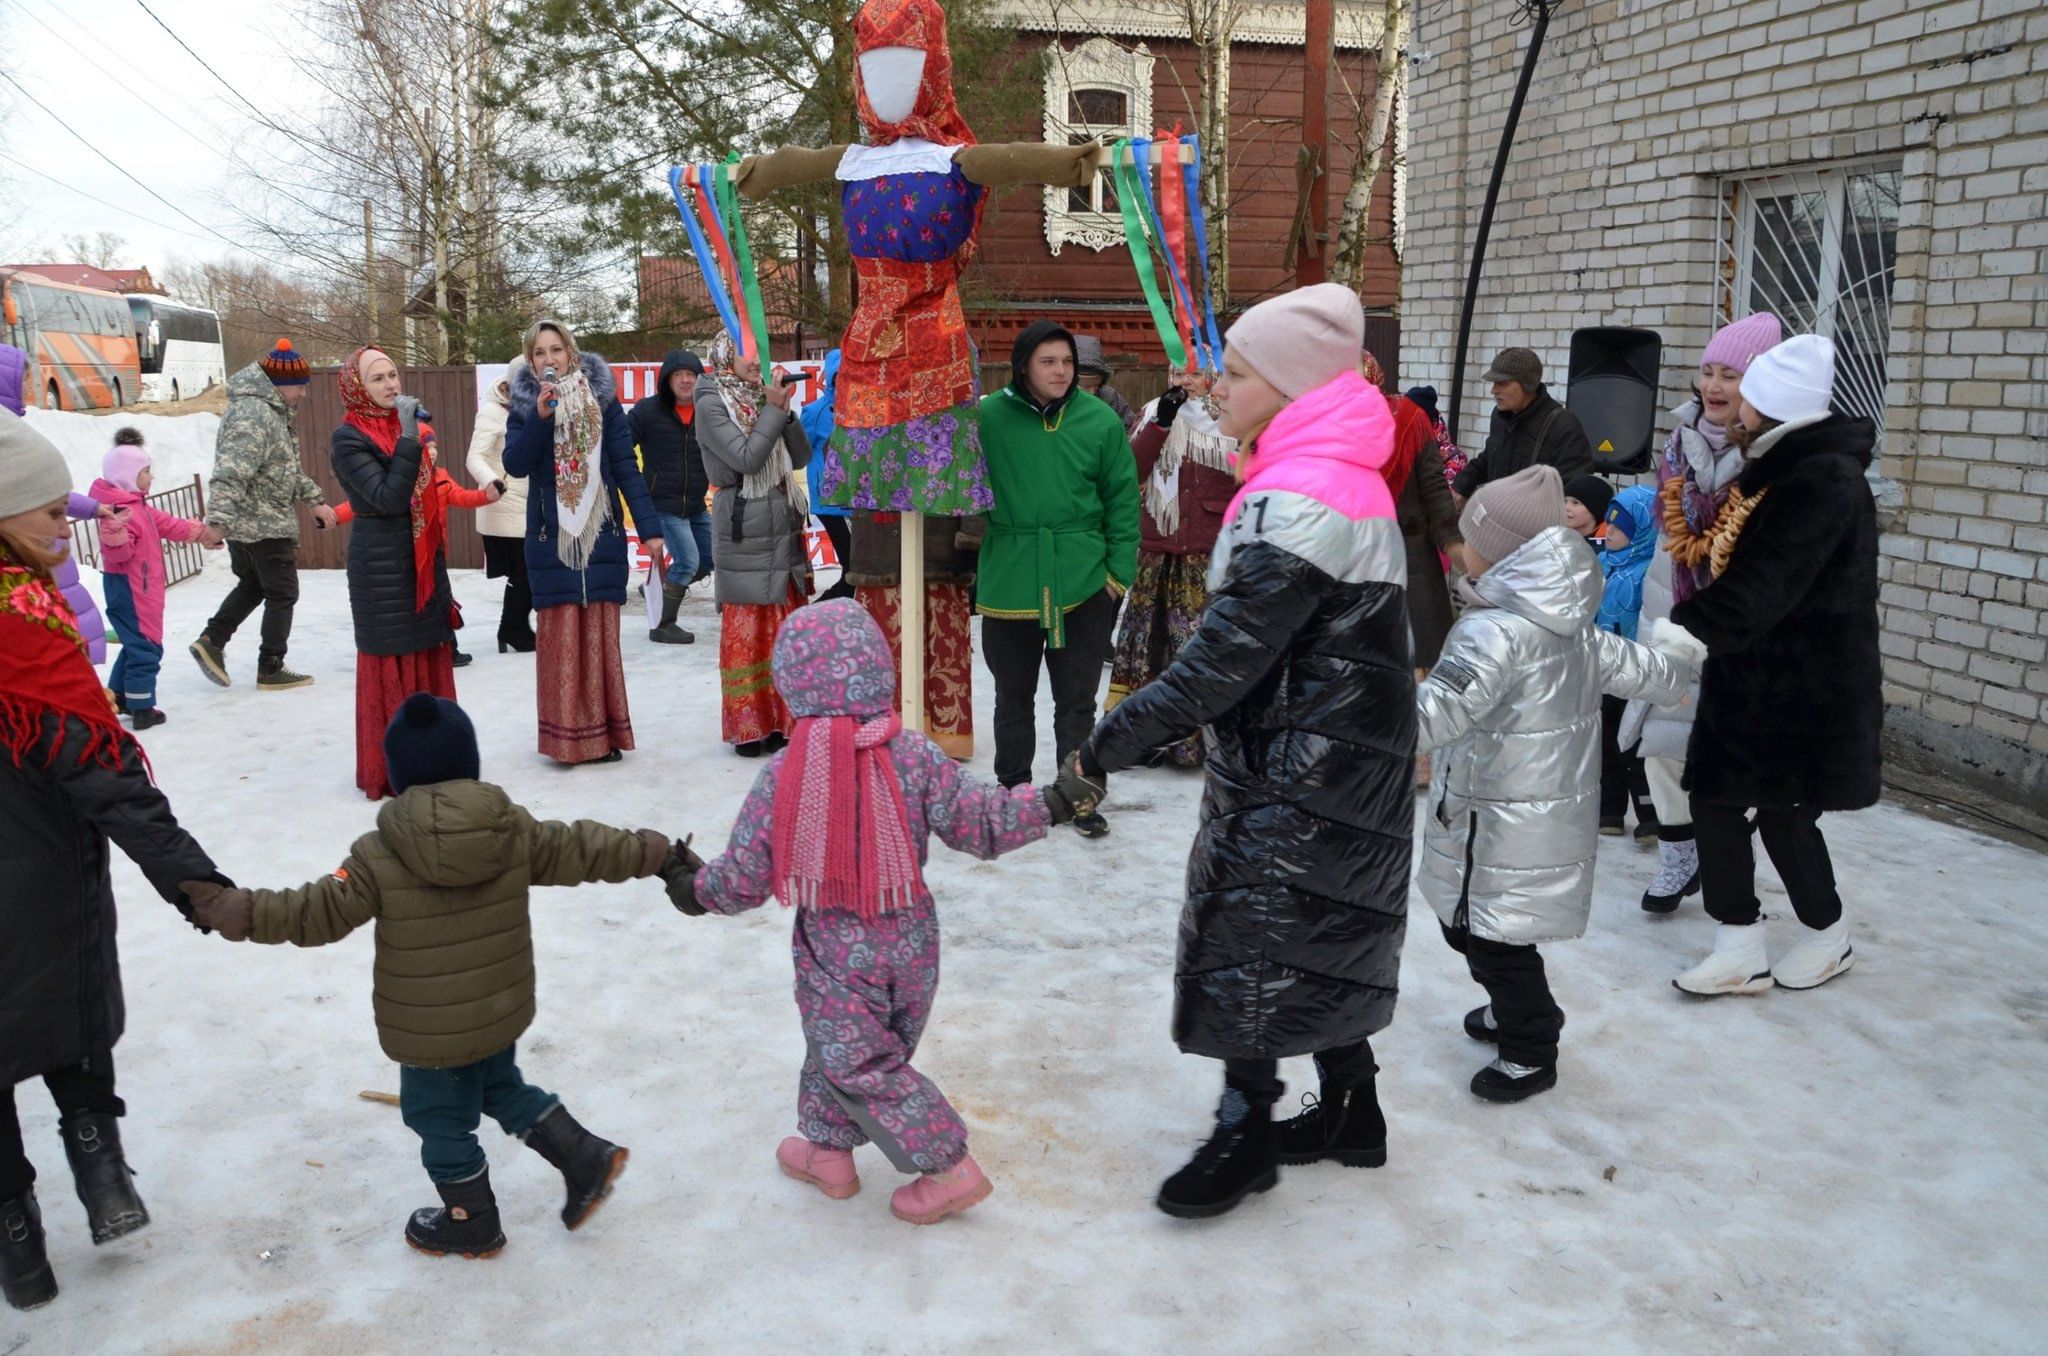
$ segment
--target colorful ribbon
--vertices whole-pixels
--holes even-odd
[[[1132,142],[1132,156],[1152,234],[1165,258],[1176,312],[1176,337],[1180,340],[1181,366],[1185,366],[1187,329],[1177,323],[1180,314],[1192,315],[1194,303],[1182,271],[1182,265],[1154,201],[1150,169],[1152,140],[1148,138],[1134,138]],[[1176,160],[1178,143],[1174,142]]]
[[[1186,368],[1188,359],[1170,310],[1161,297],[1156,275],[1145,212],[1138,207],[1141,190],[1136,169],[1135,140],[1121,138],[1111,146],[1112,170],[1128,248],[1153,320],[1170,363],[1177,368]]]
[[[768,334],[755,265],[730,171],[739,159],[736,151],[723,163],[671,168],[670,187],[715,308],[729,337],[741,354],[766,360]]]
[[[1206,226],[1200,186],[1201,147],[1198,135],[1190,134],[1180,138],[1182,143],[1192,148],[1193,154],[1189,162],[1183,166],[1184,187],[1189,208],[1190,226],[1195,240],[1203,289],[1203,315],[1206,337],[1198,330],[1198,341],[1203,349],[1203,367],[1206,372],[1220,372],[1223,343],[1216,321],[1210,279]]]
[[[701,209],[702,197],[695,180],[696,167],[677,166],[670,169],[669,180],[671,191],[691,242],[693,252],[723,326],[737,348],[743,346],[744,336],[726,284],[720,253],[711,245],[699,220],[699,214],[685,198],[683,188],[688,187]]]
[[[1169,257],[1178,261],[1186,258],[1186,217],[1183,180],[1180,173],[1163,170],[1159,178],[1159,213]],[[1176,289],[1175,319],[1184,348],[1198,351],[1200,317],[1195,311],[1192,298],[1187,292],[1184,279],[1176,279],[1182,285]],[[1177,148],[1179,144],[1178,128],[1172,133],[1160,133],[1159,139]]]
[[[740,210],[733,173],[741,158],[738,150],[729,153],[716,180],[719,204],[726,215],[738,265],[747,318],[750,322],[754,342],[746,352],[760,360],[765,380],[769,355],[768,332],[756,269]]]

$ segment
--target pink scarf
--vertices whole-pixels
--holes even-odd
[[[847,715],[800,718],[778,773],[771,854],[778,894],[785,906],[846,908],[871,923],[883,912],[916,903],[924,888],[899,777],[887,745],[903,728],[894,713],[866,719]]]

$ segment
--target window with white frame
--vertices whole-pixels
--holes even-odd
[[[1102,38],[1094,38],[1071,51],[1055,43],[1048,50],[1045,84],[1045,142],[1062,145],[1150,134],[1152,112],[1152,73],[1155,60],[1142,44],[1129,49]],[[1105,167],[1088,187],[1045,189],[1045,233],[1051,252],[1056,255],[1070,241],[1098,251],[1123,243],[1122,217],[1109,170]]]
[[[1891,307],[1896,264],[1901,182],[1900,163],[1890,161],[1733,179],[1723,186],[1722,266],[1718,273],[1716,324],[1764,310],[1779,316],[1787,334],[1818,333],[1835,341],[1837,360],[1833,406],[1837,412],[1871,418],[1883,436]]]

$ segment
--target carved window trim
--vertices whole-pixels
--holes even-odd
[[[1044,140],[1049,144],[1066,146],[1078,128],[1067,120],[1071,96],[1076,90],[1099,89],[1113,91],[1125,96],[1128,124],[1120,129],[1087,128],[1126,137],[1152,128],[1154,57],[1142,43],[1128,49],[1098,36],[1070,50],[1055,42],[1048,45],[1044,93]],[[1068,189],[1050,186],[1044,189],[1045,235],[1050,252],[1056,257],[1068,242],[1099,251],[1123,244],[1122,216],[1114,212],[1075,212],[1069,205]]]

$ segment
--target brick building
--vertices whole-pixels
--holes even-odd
[[[1599,324],[1646,326],[1664,336],[1663,406],[1683,400],[1705,338],[1724,319],[1769,308],[1799,329],[1830,333],[1841,351],[1836,406],[1880,420],[1883,457],[1872,478],[1884,531],[1880,566],[1888,758],[1895,768],[1935,769],[2038,812],[2048,812],[2048,525],[2048,280],[2048,10],[2037,0],[1566,0],[1555,9],[1500,198],[1473,322],[1463,406],[1463,441],[1477,444],[1489,401],[1476,376],[1497,346],[1526,342],[1562,377],[1572,329]],[[1424,12],[1415,39],[1402,314],[1406,377],[1447,388],[1472,237],[1526,40],[1522,0],[1475,0]]]

